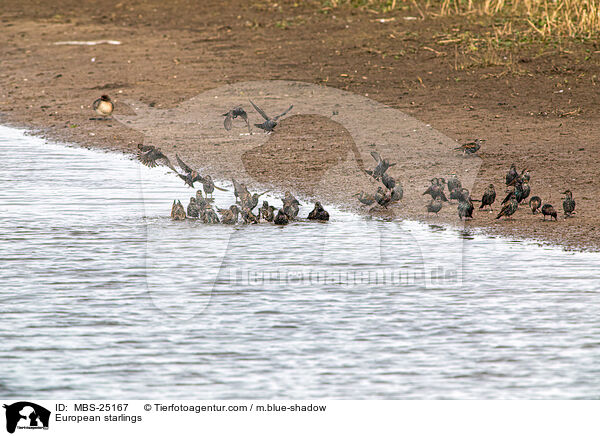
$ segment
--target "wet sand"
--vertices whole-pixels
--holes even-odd
[[[600,249],[600,222],[594,213],[600,162],[598,89],[593,77],[598,71],[598,53],[586,54],[585,47],[539,57],[523,55],[522,70],[508,74],[500,67],[455,70],[448,59],[424,48],[445,49],[425,36],[439,22],[398,20],[384,26],[370,15],[353,11],[336,11],[336,18],[316,12],[310,5],[297,7],[287,2],[272,10],[264,3],[222,2],[139,3],[58,1],[49,6],[9,0],[0,15],[0,54],[4,63],[0,76],[0,122],[30,128],[36,134],[76,144],[133,153],[138,142],[147,140],[141,132],[118,121],[92,121],[91,102],[105,92],[115,98],[118,116],[132,115],[134,111],[127,102],[138,101],[157,110],[177,109],[190,98],[223,85],[251,80],[285,79],[324,85],[364,96],[407,113],[459,143],[479,136],[488,140],[479,153],[481,159],[472,195],[478,199],[489,182],[496,185],[499,197],[503,197],[504,176],[511,163],[530,170],[532,192],[559,210],[559,222],[544,222],[523,206],[511,221],[495,220],[495,214],[476,211],[474,220],[465,224],[458,221],[455,204],[446,206],[437,217],[426,217],[424,206],[428,200],[422,194],[429,178],[463,170],[461,163],[473,164],[456,153],[455,160],[441,166],[439,157],[427,160],[427,148],[417,165],[401,158],[414,152],[410,144],[389,144],[376,147],[384,155],[400,163],[389,172],[403,183],[406,195],[401,203],[380,215],[465,227],[465,231],[476,231],[559,244],[569,248],[596,250]],[[170,157],[177,152],[222,180],[244,173],[255,189],[266,186],[281,190],[290,189],[307,200],[318,199],[367,213],[351,195],[360,190],[373,190],[378,186],[361,172],[373,164],[367,148],[357,142],[335,118],[316,115],[296,115],[293,111],[259,147],[239,146],[239,142],[215,143],[186,141],[189,132],[164,130],[165,139],[157,142]],[[565,189],[573,190],[577,204],[577,215],[569,220],[562,217],[562,194]],[[71,40],[120,40],[122,45],[72,46],[53,43]],[[323,164],[337,168],[334,184],[320,174]],[[279,23],[292,17],[295,24],[284,28]],[[422,34],[422,38],[398,37],[412,33]],[[380,56],[401,50],[402,56]]]

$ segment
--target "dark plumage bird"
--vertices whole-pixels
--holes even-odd
[[[196,204],[199,209],[200,210],[201,210],[208,204],[206,200],[203,195],[202,191],[201,190],[197,190],[196,193]]]
[[[490,184],[486,189],[482,197],[481,202],[480,209],[482,209],[486,206],[489,206],[491,211],[492,209],[493,211],[492,206],[495,201],[496,197],[496,192],[493,184]]]
[[[515,164],[512,164],[507,174],[506,175],[506,185],[511,185],[515,179],[519,177]]]
[[[518,203],[515,196],[514,192],[514,188],[509,191],[508,199],[495,219],[501,218],[502,216],[509,217],[515,213],[518,208]]]
[[[283,201],[283,212],[287,215],[289,219],[295,219],[299,212],[299,208],[300,202],[288,191],[286,191]]]
[[[182,160],[176,152],[176,159],[180,168],[185,173],[183,174],[178,173],[178,176],[190,187],[194,188],[194,182],[201,182],[201,177],[199,173],[184,162]]]
[[[145,165],[152,168],[156,167],[159,163],[165,165],[175,172],[177,172],[171,163],[167,156],[162,153],[160,148],[148,145],[138,144],[138,159]]]
[[[381,177],[381,181],[382,183],[387,189],[392,190],[396,185],[395,179],[391,176],[386,173],[382,173],[384,174]]]
[[[426,205],[427,212],[430,213],[434,213],[437,215],[442,208],[443,204],[443,202],[439,198],[437,199],[431,199],[430,203]]]
[[[396,165],[396,163],[391,163],[386,159],[382,159],[379,153],[375,151],[371,151],[371,155],[376,162],[376,166],[373,171],[367,170],[366,173],[370,175],[377,180],[381,180],[383,176],[387,171],[392,166]]]
[[[241,212],[242,217],[245,224],[258,224],[259,222],[259,217],[254,214],[253,213],[251,209],[247,207],[244,207]]]
[[[288,113],[293,107],[292,105],[285,111],[279,115],[271,118],[261,109],[257,106],[251,101],[250,102],[254,108],[265,120],[262,124],[255,124],[255,126],[270,133],[274,129],[277,124],[277,120]]]
[[[382,188],[380,186],[375,194],[375,198],[378,204],[383,207],[386,208],[392,201],[391,192],[385,190]]]
[[[459,219],[472,219],[473,217],[474,206],[469,192],[466,188],[462,188],[462,195],[457,208]]]
[[[268,222],[272,222],[274,219],[274,212],[276,209],[272,206],[269,205],[267,201],[263,201],[262,207],[259,210],[260,215],[264,220]]]
[[[576,203],[570,190],[568,190],[562,193],[566,195],[566,196],[563,202],[563,208],[565,217],[571,217],[573,214],[575,209]]]
[[[243,196],[250,196],[250,193],[246,187],[245,184],[237,182],[235,179],[232,179],[233,184],[234,188],[234,195],[237,202],[237,199],[242,197]]]
[[[185,220],[186,218],[186,213],[183,206],[179,200],[174,200],[172,207],[171,216],[172,220]]]
[[[289,223],[289,219],[286,213],[285,213],[283,209],[279,209],[279,210],[277,214],[274,219],[274,224],[279,225],[286,225]]]
[[[529,205],[532,211],[532,214],[536,214],[541,206],[542,202],[541,198],[538,196],[533,196],[529,201]]]
[[[190,199],[189,203],[187,207],[187,214],[189,217],[198,218],[199,216],[199,211],[200,213],[198,206],[196,202],[196,198],[194,197],[190,197]]]
[[[402,185],[399,182],[394,188],[390,190],[391,200],[391,202],[397,202],[403,199],[403,189]]]
[[[546,216],[550,216],[550,221],[553,217],[557,222],[557,213],[554,207],[550,204],[544,204],[541,209],[541,210],[543,217],[544,222],[546,217]]]
[[[481,147],[482,143],[485,140],[477,139],[476,139],[472,142],[466,143],[460,146],[455,148],[455,150],[462,150],[464,155],[465,154],[473,154],[477,152]]]
[[[247,127],[250,134],[251,129],[248,121],[248,117],[246,112],[241,106],[237,106],[222,115],[225,117],[224,122],[224,126],[227,131],[231,130],[233,121],[235,119],[238,117],[242,118],[246,122]]]
[[[204,223],[211,224],[217,224],[220,222],[219,218],[217,214],[212,208],[211,204],[207,204],[203,210],[202,219]]]
[[[219,187],[215,185],[211,176],[207,175],[203,177],[199,175],[199,181],[202,183],[204,191],[206,196],[210,195],[212,199],[212,195],[215,189],[217,189],[221,191],[227,191],[226,189]]]
[[[237,223],[240,210],[237,205],[232,205],[227,209],[218,209],[221,214],[221,221],[223,224],[232,225]]]
[[[362,204],[369,206],[373,204],[376,200],[374,195],[365,193],[366,192],[359,192],[361,193],[354,194]]]
[[[114,104],[108,95],[103,95],[94,101],[92,106],[94,110],[97,114],[101,116],[105,119],[111,115],[114,110]]]
[[[323,207],[320,202],[316,201],[314,208],[309,214],[307,218],[310,220],[314,220],[327,221],[329,220],[329,214]]]
[[[460,189],[462,188],[462,184],[460,180],[458,178],[456,174],[452,174],[450,178],[449,178],[447,182],[448,192],[451,193],[456,189]]]
[[[521,178],[520,177],[521,183],[517,184],[518,189],[516,191],[516,197],[518,202],[520,203],[525,200],[527,199],[530,194],[531,190],[530,186],[528,182]]]
[[[430,186],[422,195],[427,195],[429,194],[434,199],[440,198],[442,201],[447,202],[448,200],[444,192],[443,185],[440,184],[439,179],[432,179],[432,183]]]
[[[449,195],[450,200],[460,200],[462,197],[462,188],[454,188],[450,193],[450,197]]]

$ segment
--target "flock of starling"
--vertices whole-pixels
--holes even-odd
[[[189,166],[176,154],[179,172],[158,147],[138,144],[138,157],[143,164],[152,167],[162,164],[168,167],[174,172],[189,186],[194,188],[194,183],[198,182],[202,184],[204,191],[198,190],[195,197],[191,197],[186,210],[178,199],[173,202],[171,217],[175,220],[194,218],[210,224],[218,223],[229,224],[236,224],[240,217],[245,224],[257,223],[262,220],[280,225],[288,224],[290,220],[297,219],[300,203],[291,193],[286,191],[282,207],[278,209],[264,201],[256,214],[252,211],[258,206],[258,199],[262,194],[251,194],[243,183],[233,181],[236,203],[226,209],[216,209],[221,215],[220,219],[210,203],[215,189],[226,190],[216,186],[209,175],[201,176],[199,171]],[[433,178],[423,195],[431,195],[431,200],[425,207],[428,214],[433,213],[437,214],[442,210],[444,203],[454,200],[458,201],[457,212],[461,220],[473,219],[474,202],[480,202],[480,209],[488,208],[491,213],[497,196],[494,184],[489,184],[482,196],[481,200],[476,200],[471,197],[469,190],[463,187],[455,173],[448,178]],[[373,170],[365,170],[367,174],[381,184],[373,194],[362,191],[355,195],[363,205],[385,208],[402,200],[404,192],[401,183],[387,173],[388,169],[396,164],[382,157],[374,151],[370,153],[376,164]],[[529,197],[531,192],[529,171],[525,169],[520,174],[513,163],[506,174],[505,183],[507,187],[506,195],[501,204],[501,209],[495,219],[509,219]],[[532,196],[528,203],[533,214],[541,213],[544,219],[557,220],[558,214],[553,205],[543,202],[539,196]],[[265,122],[253,124],[268,133],[273,131],[279,119],[292,110],[293,104],[282,113],[274,117],[270,117],[254,103],[249,101]],[[235,118],[240,118],[245,122],[250,134],[251,130],[247,112],[241,106],[237,106],[223,114],[225,130],[231,130]],[[114,109],[114,104],[106,94],[93,102],[93,109],[105,119],[111,115]],[[576,204],[571,190],[564,191],[563,208],[565,219],[573,216]],[[329,221],[329,215],[323,208],[320,202],[316,202],[314,208],[306,218],[313,220]],[[455,148],[462,151],[464,155],[476,154],[485,140],[477,139],[472,142],[467,143]],[[448,197],[445,192],[447,186]]]
[[[159,163],[168,167],[190,187],[195,188],[193,183],[201,183],[204,191],[198,189],[195,196],[190,198],[186,209],[178,199],[173,201],[171,216],[172,220],[197,219],[206,224],[220,224],[234,225],[241,221],[245,224],[256,224],[262,221],[271,222],[277,225],[285,225],[298,218],[301,203],[289,192],[285,192],[281,208],[277,209],[266,201],[254,212],[258,205],[260,197],[266,193],[251,193],[244,184],[232,179],[236,202],[227,209],[215,208],[211,205],[214,190],[228,191],[215,185],[210,175],[201,176],[200,172],[189,165],[176,153],[175,157],[179,170],[173,165],[168,157],[157,146],[138,144],[138,158],[145,165],[149,167],[156,167]],[[237,106],[224,114],[224,127],[228,130],[232,128],[233,120],[239,117],[245,122],[249,131],[251,131],[247,113],[241,106]],[[267,132],[272,132],[279,119],[291,110],[293,105],[280,115],[271,118],[260,108],[250,101],[252,105],[266,121],[255,126]],[[313,209],[306,218],[310,220],[329,221],[329,214],[317,200]]]
[[[474,202],[481,202],[479,209],[489,208],[492,213],[496,197],[496,191],[493,184],[489,184],[482,196],[481,200],[472,199],[468,190],[464,188],[456,175],[452,174],[447,182],[444,178],[435,178],[431,180],[431,185],[422,195],[429,195],[433,198],[426,207],[428,213],[439,213],[444,203],[450,200],[458,200],[457,212],[460,219],[473,219]],[[514,163],[506,174],[505,183],[507,187],[506,195],[501,204],[501,209],[495,219],[508,218],[515,214],[519,206],[529,198],[531,192],[529,171],[525,169],[519,174]],[[539,196],[532,196],[529,200],[529,207],[534,215],[541,211],[544,220],[548,217],[557,221],[557,212],[553,205],[543,202]],[[564,193],[563,209],[565,218],[571,217],[574,213],[576,204],[571,191],[567,189]],[[449,193],[449,200],[445,194],[446,185]]]

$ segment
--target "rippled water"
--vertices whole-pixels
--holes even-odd
[[[193,221],[172,222],[169,217],[172,200],[179,197],[185,205],[193,192],[163,169],[148,169],[122,156],[50,144],[14,129],[0,128],[0,257],[1,363],[0,397],[65,398],[195,398],[199,399],[260,398],[599,398],[600,386],[599,255],[578,253],[418,224],[367,220],[329,208],[334,219],[329,223],[298,222],[283,228],[264,224],[253,226],[208,226]],[[216,204],[227,207],[233,194],[220,192]]]

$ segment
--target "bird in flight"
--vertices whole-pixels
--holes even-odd
[[[238,117],[242,118],[245,122],[247,126],[249,133],[252,132],[248,121],[248,117],[246,112],[241,106],[237,106],[227,112],[228,113],[221,114],[225,117],[224,122],[224,126],[227,131],[231,131],[233,120]]]
[[[254,108],[265,120],[262,124],[255,124],[255,126],[267,132],[272,132],[277,124],[278,120],[289,112],[293,108],[293,104],[286,110],[281,114],[274,117],[270,117],[260,108],[256,105],[250,100],[250,102]]]

